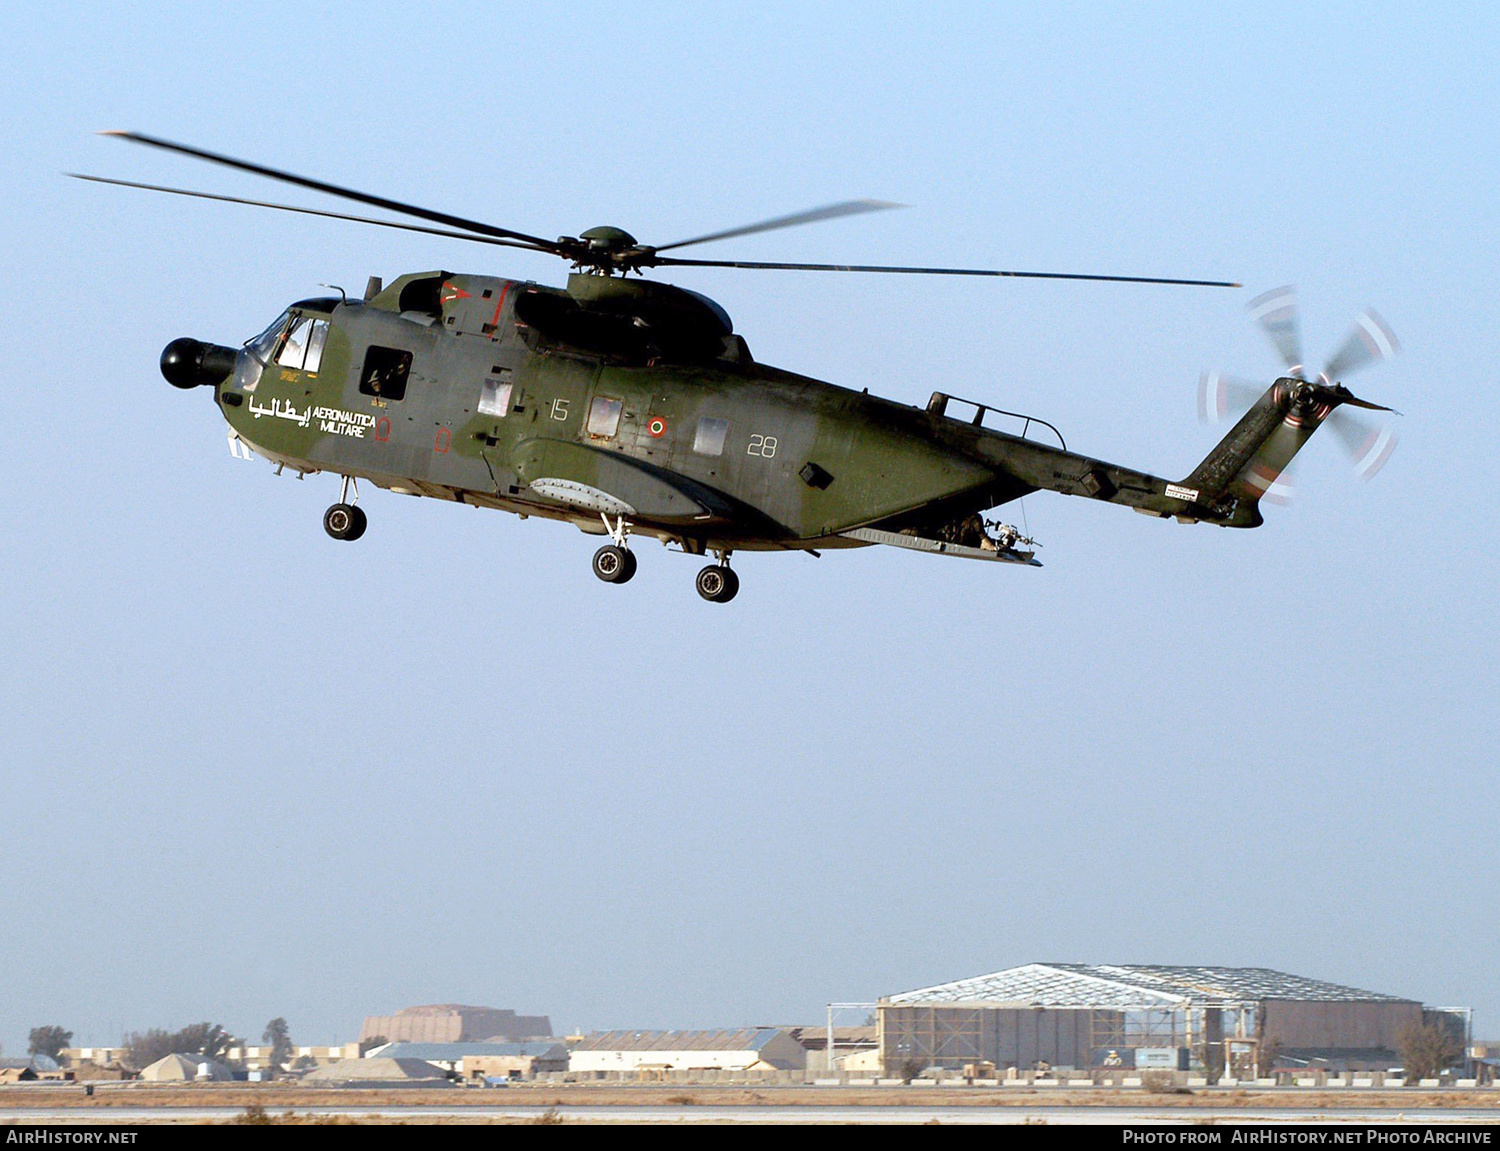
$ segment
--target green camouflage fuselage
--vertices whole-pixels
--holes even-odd
[[[1240,482],[1263,435],[1226,464],[1214,491],[1192,489],[947,415],[940,396],[924,410],[755,363],[718,306],[690,292],[644,281],[575,274],[566,291],[500,278],[434,272],[405,276],[369,301],[304,300],[238,355],[234,372],[214,389],[234,436],[257,453],[295,470],[352,476],[388,489],[569,521],[589,531],[605,532],[604,516],[699,554],[710,549],[804,549],[872,543],[843,533],[868,528],[931,537],[974,513],[1042,488],[1133,506],[1149,514],[1247,527],[1260,523],[1254,492]],[[302,318],[323,322],[321,355],[310,372],[284,350]],[[1282,422],[1265,409],[1266,434]]]

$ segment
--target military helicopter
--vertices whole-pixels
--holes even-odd
[[[702,267],[1029,278],[1226,287],[1240,285],[1218,281],[957,268],[698,260],[667,254],[680,248],[897,206],[874,200],[848,201],[658,246],[644,245],[619,227],[599,227],[553,240],[366,193],[137,132],[105,134],[386,210],[408,220],[383,219],[94,176],[96,182],[370,224],[559,256],[573,266],[564,289],[519,279],[435,270],[404,274],[387,286],[372,276],[362,299],[340,294],[299,300],[240,348],[181,337],[166,346],[159,366],[177,388],[210,387],[229,429],[230,451],[306,475],[327,472],[343,477],[339,499],[324,514],[324,528],[334,540],[355,541],[367,530],[358,481],[385,489],[566,522],[609,540],[593,554],[593,573],[607,583],[626,583],[638,569],[632,538],[650,537],[712,561],[697,573],[696,590],[708,602],[731,601],[740,585],[729,559],[738,550],[801,552],[880,545],[968,559],[1036,566],[1035,543],[1012,526],[985,520],[985,512],[1041,489],[1122,505],[1153,516],[1236,527],[1257,527],[1266,486],[1334,410],[1344,404],[1384,410],[1324,376],[1306,380],[1296,371],[1275,381],[1194,471],[1178,483],[1069,451],[1060,433],[1047,421],[935,392],[921,409],[758,363],[722,307],[697,292],[640,277],[648,268]]]

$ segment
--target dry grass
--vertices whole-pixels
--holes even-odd
[[[325,1115],[318,1116],[308,1115],[300,1115],[290,1110],[273,1114],[267,1111],[264,1106],[257,1102],[247,1107],[242,1114],[224,1122],[231,1125],[348,1125],[357,1121],[350,1117]],[[369,1121],[381,1122],[381,1116],[368,1116]]]
[[[504,1089],[343,1089],[307,1087],[294,1084],[129,1084],[96,1089],[94,1097],[86,1097],[81,1086],[0,1086],[0,1122],[8,1109],[36,1107],[94,1109],[157,1107],[220,1107],[244,1110],[236,1123],[320,1123],[328,1119],[303,1114],[309,1108],[354,1106],[375,1109],[431,1105],[451,1109],[500,1106],[551,1109],[579,1106],[679,1106],[874,1107],[923,1105],[993,1107],[1059,1106],[1098,1107],[1139,1106],[1143,1093],[1130,1089],[1056,1089],[948,1087],[834,1088],[670,1084],[666,1086],[517,1084]],[[1412,1089],[1311,1091],[1279,1091],[1239,1088],[1227,1091],[1199,1090],[1183,1094],[1151,1093],[1151,1105],[1175,1108],[1241,1108],[1248,1111],[1292,1105],[1307,1108],[1354,1107],[1370,1110],[1396,1110],[1414,1107],[1492,1109],[1500,1121],[1500,1091],[1421,1091]],[[290,1119],[268,1113],[284,1109],[298,1113]]]

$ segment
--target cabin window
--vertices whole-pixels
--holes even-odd
[[[729,425],[727,419],[715,418],[703,418],[698,421],[693,447],[695,453],[710,456],[722,455]]]
[[[398,401],[404,398],[413,356],[410,351],[372,345],[367,352],[360,378],[359,391],[385,400]]]
[[[477,408],[478,413],[498,418],[504,418],[507,414],[511,402],[513,387],[511,383],[500,378],[488,377],[483,382]]]
[[[622,401],[601,396],[595,398],[592,402],[587,423],[587,432],[591,437],[600,438],[613,437],[617,431],[622,409]]]
[[[319,367],[329,325],[327,320],[316,320],[311,317],[300,317],[294,321],[276,356],[276,363],[282,367],[316,373]]]

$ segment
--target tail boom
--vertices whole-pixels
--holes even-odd
[[[1231,527],[1253,528],[1263,523],[1258,501],[1279,491],[1281,472],[1343,398],[1339,389],[1283,377],[1272,385],[1187,478],[1177,482],[1032,442],[996,434],[973,446],[993,464],[1030,489],[1044,489],[1129,506],[1142,513],[1187,522],[1206,522]]]

